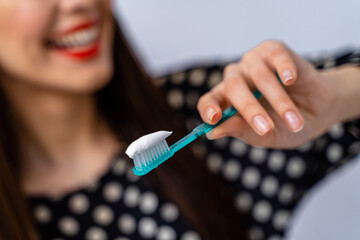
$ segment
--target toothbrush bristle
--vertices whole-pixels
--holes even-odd
[[[157,144],[143,151],[138,153],[133,157],[134,163],[135,166],[133,171],[137,175],[143,175],[149,172],[158,166],[163,162],[173,155],[166,141],[167,140],[162,140]]]

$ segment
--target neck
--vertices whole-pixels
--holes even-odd
[[[20,139],[24,168],[28,170],[33,168],[46,167],[50,167],[63,168],[70,165],[74,165],[85,160],[98,157],[102,158],[111,156],[115,151],[116,140],[107,127],[103,120],[98,117],[95,98],[92,94],[72,94],[60,92],[51,92],[42,90],[32,86],[14,82],[5,82],[3,86],[14,111],[16,117],[17,131]]]

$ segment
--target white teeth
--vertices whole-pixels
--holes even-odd
[[[96,28],[92,28],[84,30],[81,30],[71,34],[54,40],[53,43],[56,47],[65,47],[67,48],[84,46],[89,44],[96,40],[99,36],[100,34],[100,30],[97,26]]]

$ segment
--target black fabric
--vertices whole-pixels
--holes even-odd
[[[248,146],[240,140],[231,138],[209,141],[204,138],[192,143],[191,147],[196,155],[205,159],[209,170],[223,179],[224,183],[230,186],[235,195],[234,204],[250,225],[249,232],[250,238],[256,240],[278,240],[282,238],[293,209],[307,190],[327,174],[345,163],[360,152],[360,119],[351,122],[334,125],[327,133],[295,150],[282,151]],[[132,174],[130,160],[124,156],[120,156],[105,175],[91,187],[73,193],[58,199],[36,198],[29,199],[36,222],[44,239],[169,239],[196,240],[200,238],[183,219],[176,206],[159,197],[139,178]],[[205,67],[186,70],[153,80],[155,84],[164,89],[169,103],[174,109],[183,113],[189,130],[201,122],[196,107],[198,98],[221,80],[224,64]],[[321,69],[347,64],[360,64],[359,51],[352,51],[332,58],[322,59],[312,59],[315,66]]]

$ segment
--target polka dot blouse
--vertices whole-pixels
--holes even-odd
[[[207,169],[225,180],[234,192],[234,204],[238,212],[243,215],[249,224],[248,233],[251,240],[281,240],[294,208],[306,191],[328,173],[345,163],[360,151],[360,119],[352,122],[334,125],[326,134],[294,150],[285,151],[248,146],[240,140],[231,138],[209,141],[201,139],[191,144],[194,154],[206,159]],[[98,240],[114,239],[119,240],[144,239],[169,240],[173,239],[188,240],[200,240],[201,236],[184,219],[178,207],[173,203],[161,198],[138,177],[133,174],[131,161],[124,156],[119,156],[113,162],[107,173],[86,188],[57,199],[43,198],[30,198],[29,201],[35,222],[43,239],[75,239]],[[198,98],[221,80],[224,63],[211,66],[190,69],[172,74],[162,78],[155,79],[154,83],[164,90],[171,107],[183,113],[189,130],[201,122],[196,108]],[[326,59],[310,59],[318,69],[327,68],[349,63],[360,64],[360,51],[352,51]]]

